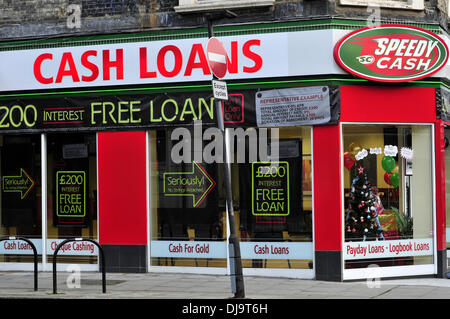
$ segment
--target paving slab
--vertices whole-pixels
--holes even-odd
[[[69,273],[59,272],[57,278],[57,294],[53,294],[53,277],[51,272],[42,272],[38,273],[39,283],[39,291],[33,291],[33,272],[0,272],[0,298],[5,299],[15,298],[42,299],[184,299],[221,299],[228,300],[234,296],[231,290],[230,277],[223,275],[175,274],[165,273],[150,273],[136,274],[114,273],[106,274],[106,293],[102,293],[102,287],[101,274],[94,272],[85,272],[80,275],[79,286],[72,288],[68,285]],[[446,279],[430,278],[385,280],[378,281],[379,287],[371,288],[365,281],[349,282],[328,282],[312,280],[285,278],[254,277],[244,277],[245,298],[258,300],[281,299],[289,300],[300,299],[422,299],[427,298],[450,299],[450,280]]]

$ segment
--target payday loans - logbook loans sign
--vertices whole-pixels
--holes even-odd
[[[369,27],[354,31],[346,36],[336,44],[334,51],[335,61],[345,70],[356,76],[375,81],[388,82],[402,82],[421,79],[429,76],[440,70],[446,63],[448,59],[448,49],[444,41],[436,35],[424,29],[402,25],[383,25],[376,27]]]

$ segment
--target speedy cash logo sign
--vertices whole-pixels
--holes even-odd
[[[341,68],[356,76],[370,80],[385,82],[403,82],[425,78],[440,70],[446,63],[448,59],[448,48],[444,41],[436,35],[426,30],[416,27],[400,25],[383,25],[375,27],[370,27],[354,31],[346,36],[337,43],[334,50],[334,58]]]

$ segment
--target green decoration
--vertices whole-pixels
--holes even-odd
[[[397,188],[399,185],[399,175],[397,173],[393,173],[390,177],[390,179],[391,185],[395,188]]]
[[[389,156],[384,156],[382,160],[382,166],[384,170],[388,173],[390,173],[395,167],[395,160],[393,157]]]

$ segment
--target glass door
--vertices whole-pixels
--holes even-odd
[[[248,154],[258,154],[258,159],[232,166],[235,187],[239,188],[236,211],[237,229],[241,242],[241,253],[245,274],[271,273],[276,274],[284,273],[306,278],[313,278],[312,205],[312,178],[311,127],[307,126],[300,127],[286,127],[271,129],[278,131],[278,138],[267,141],[269,151],[265,154],[261,150],[264,146],[258,142],[259,149],[252,151],[252,141],[247,141]],[[260,139],[264,136],[260,127],[257,134]],[[239,148],[234,155],[239,156]],[[263,157],[270,154],[268,160]],[[272,152],[277,147],[278,151]]]
[[[0,238],[7,239],[0,242],[0,269],[24,269],[27,263],[33,263],[33,251],[30,245],[23,241],[11,239],[15,237],[24,237],[31,240],[38,250],[39,260],[41,260],[42,248],[41,189],[41,144],[40,135],[4,135],[0,136],[0,164],[1,172],[0,213]]]
[[[53,254],[57,246],[65,239],[83,238],[97,240],[97,200],[96,133],[73,133],[69,134],[47,134],[47,214],[46,218],[47,256],[48,263],[53,262]],[[62,246],[58,253],[58,264],[63,263],[93,265],[96,270],[98,250],[95,244],[85,241],[71,241]]]

